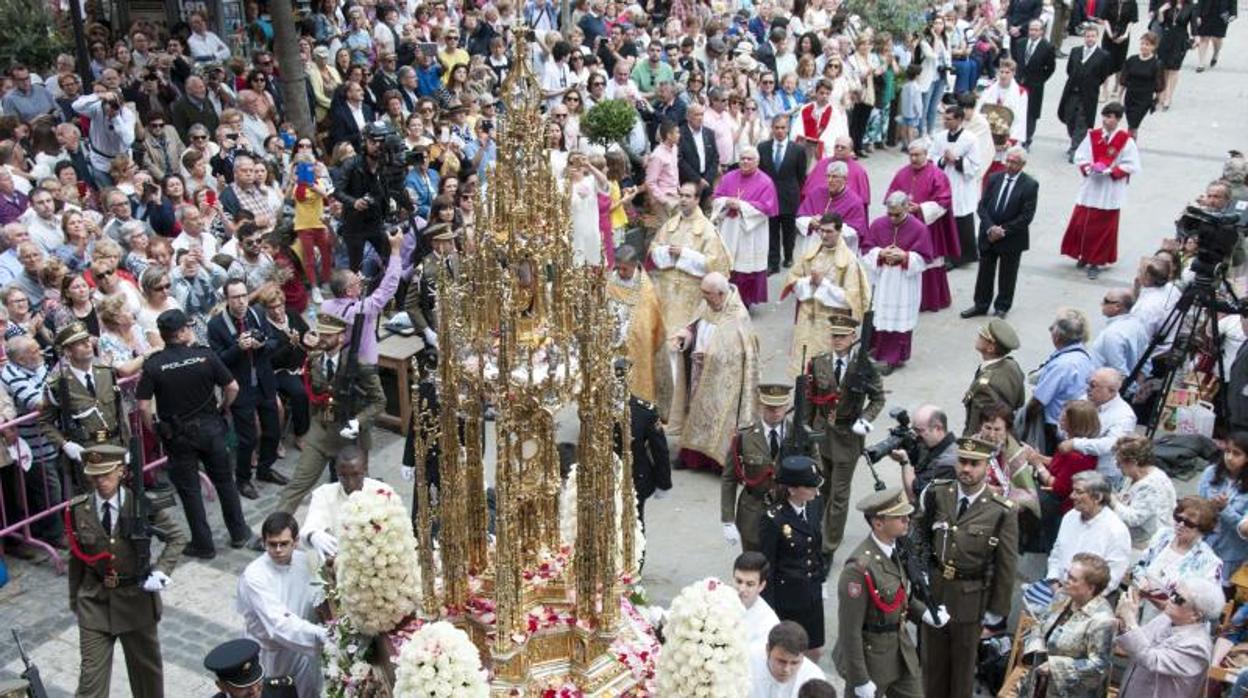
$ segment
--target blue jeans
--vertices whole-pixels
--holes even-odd
[[[980,67],[978,62],[971,58],[954,61],[953,66],[956,78],[955,80],[954,93],[961,94],[974,89],[979,78],[980,71]]]
[[[929,134],[933,132],[938,112],[940,102],[947,89],[947,82],[944,77],[938,74],[929,89],[924,95],[925,103],[923,130],[923,134]]]

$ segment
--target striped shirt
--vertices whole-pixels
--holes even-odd
[[[20,416],[41,408],[45,385],[48,379],[48,368],[41,362],[38,368],[31,370],[10,359],[0,371],[0,379],[11,396]],[[27,443],[31,449],[33,461],[38,463],[55,459],[58,453],[57,447],[44,436],[42,426],[36,421],[18,426],[18,433]]]

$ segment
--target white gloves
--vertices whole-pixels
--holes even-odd
[[[358,437],[360,428],[358,419],[350,419],[344,427],[339,432],[341,437],[352,441]]]
[[[950,617],[944,605],[940,605],[934,609],[929,607],[922,616],[922,621],[930,626],[936,628],[940,628],[950,621]]]
[[[73,461],[81,462],[84,448],[76,442],[66,441],[62,447],[62,451]]]
[[[153,570],[143,582],[141,588],[145,591],[154,593],[166,589],[172,581],[170,577],[164,573],[158,570]]]
[[[427,327],[422,333],[425,343],[436,349],[438,346],[438,337],[436,332],[431,328]]]
[[[741,543],[741,537],[738,529],[734,523],[724,523],[722,525],[724,538],[727,543],[736,545]]]
[[[313,531],[309,536],[308,541],[311,545],[322,557],[327,559],[335,557],[338,549],[338,542],[334,536],[324,531]]]
[[[667,499],[671,494],[671,489],[663,490],[665,489],[656,489],[652,495],[655,500],[660,500]]]
[[[876,686],[873,682],[869,681],[866,683],[858,686],[853,689],[855,698],[875,698],[877,690]]]
[[[865,436],[871,432],[874,426],[868,421],[863,418],[860,418],[853,424],[852,431],[859,436]]]
[[[329,642],[329,633],[328,629],[324,626],[318,626],[316,631],[319,643],[323,646]]]
[[[413,482],[415,475],[415,468],[411,466],[401,466],[400,471],[402,480],[406,482]]]

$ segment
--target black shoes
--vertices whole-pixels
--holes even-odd
[[[248,499],[255,500],[259,498],[259,494],[253,482],[249,481],[243,481],[238,483],[237,488],[240,496]]]
[[[783,267],[787,269],[792,267],[793,263],[792,259],[788,259],[783,262]]]
[[[248,543],[254,540],[259,540],[259,538],[255,536],[249,531],[247,534],[239,538],[232,538],[229,545],[233,549],[240,549],[248,545]]]
[[[216,555],[215,550],[211,549],[199,549],[187,544],[182,551],[182,555],[186,557],[196,558],[204,560],[210,560],[214,559]]]
[[[269,467],[268,469],[258,470],[256,476],[257,480],[274,484],[281,486],[288,484],[288,479],[279,472]]]
[[[967,319],[987,315],[989,309],[977,306],[973,306],[960,312],[960,318]]]
[[[998,309],[993,312],[994,317],[1001,319],[1005,319],[1008,314],[1007,310]]]

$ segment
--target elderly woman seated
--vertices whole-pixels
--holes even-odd
[[[1090,553],[1075,554],[1062,581],[1061,592],[1028,633],[1022,652],[1023,665],[1028,669],[1021,681],[1017,695],[1030,697],[1097,698],[1104,695],[1111,661],[1111,649],[1116,628],[1113,610],[1102,595],[1111,581],[1110,567],[1102,557]]]
[[[1117,490],[1111,497],[1110,506],[1128,528],[1132,539],[1133,559],[1137,559],[1149,546],[1160,530],[1171,528],[1176,499],[1175,489],[1168,474],[1155,465],[1151,438],[1142,435],[1122,436],[1113,447],[1116,461],[1124,476]]]
[[[1155,698],[1182,698],[1203,695],[1212,644],[1206,623],[1218,620],[1226,600],[1219,583],[1206,578],[1182,579],[1169,595],[1162,613],[1145,625],[1138,625],[1140,594],[1134,590],[1123,597],[1116,610],[1124,633],[1117,638],[1117,646],[1128,658],[1129,663],[1119,691],[1122,696],[1151,696]]]
[[[1083,471],[1073,477],[1071,495],[1073,509],[1064,515],[1059,528],[1056,542],[1049,555],[1045,579],[1029,585],[1023,590],[1026,607],[1035,614],[1049,604],[1074,560],[1081,553],[1093,553],[1108,565],[1110,572],[1108,583],[1109,589],[1116,589],[1124,577],[1131,553],[1131,538],[1128,528],[1109,507],[1111,491],[1107,478],[1095,471]]]
[[[1179,500],[1173,511],[1173,528],[1163,528],[1131,570],[1131,587],[1139,597],[1150,602],[1153,607],[1144,606],[1144,618],[1149,619],[1166,606],[1171,593],[1182,579],[1206,579],[1220,585],[1222,574],[1222,561],[1214,551],[1202,538],[1216,527],[1218,513],[1213,504],[1197,496],[1186,496]]]

